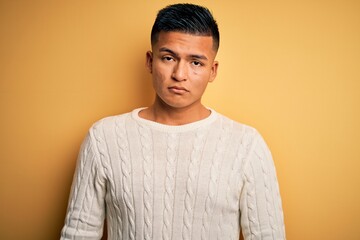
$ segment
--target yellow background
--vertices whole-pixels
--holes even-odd
[[[254,126],[263,134],[273,153],[282,194],[287,236],[291,240],[343,239],[350,240],[360,239],[360,2],[355,0],[303,1],[272,0],[223,1],[193,1],[207,6],[212,10],[219,24],[221,35],[221,44],[218,56],[220,63],[218,78],[209,87],[204,99],[206,105],[236,120]],[[149,105],[152,101],[151,79],[144,66],[146,50],[150,48],[149,35],[157,10],[174,1],[50,1],[0,0],[0,193],[0,239],[8,240],[27,239],[41,240],[58,239],[63,222],[77,154],[81,142],[91,124],[100,118],[129,111],[136,107]]]

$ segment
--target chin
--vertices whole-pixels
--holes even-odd
[[[169,107],[179,109],[188,107],[190,105],[185,104],[175,103],[171,104],[173,103],[166,104],[168,103],[164,103]]]
[[[166,101],[162,100],[162,104],[168,107],[173,108],[179,109],[188,107],[188,106],[192,104],[188,104],[186,103],[175,101]]]
[[[184,99],[183,97],[179,98],[173,97],[173,96],[168,98],[166,97],[162,97],[158,96],[158,102],[162,105],[169,108],[179,109],[188,108],[192,106],[197,106],[199,102],[195,101],[188,101],[191,99]],[[200,101],[199,103],[201,104]]]

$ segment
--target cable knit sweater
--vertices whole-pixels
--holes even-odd
[[[263,139],[253,128],[235,122],[212,110],[210,116],[200,121],[178,126],[168,126],[140,118],[138,114],[141,109],[137,109],[129,113],[102,119],[93,125],[82,145],[72,187],[65,223],[61,233],[61,239],[101,239],[105,217],[107,222],[108,238],[112,240],[145,239],[165,240],[176,239],[210,240],[215,239],[223,240],[228,239],[238,240],[241,228],[245,239],[285,239],[285,235],[281,202],[275,170],[271,155]]]

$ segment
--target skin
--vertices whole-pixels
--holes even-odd
[[[146,67],[152,75],[153,86],[156,93],[154,102],[150,107],[143,110],[138,115],[145,119],[168,125],[181,125],[201,120],[209,116],[210,112],[207,108],[202,105],[201,99],[208,83],[214,81],[217,74],[218,63],[215,59],[216,55],[216,51],[213,47],[213,40],[211,36],[201,36],[178,32],[160,32],[157,42],[152,47],[152,51],[146,52]]]

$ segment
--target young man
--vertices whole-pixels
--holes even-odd
[[[210,12],[206,8],[189,4],[175,4],[162,9],[158,14],[151,33],[152,50],[146,53],[146,65],[152,76],[156,96],[153,105],[147,108],[134,109],[131,113],[106,118],[93,125],[82,146],[72,188],[65,224],[61,234],[62,239],[101,239],[105,217],[107,219],[108,239],[195,239],[239,239],[240,226],[245,239],[285,239],[282,208],[274,165],[269,150],[260,135],[253,128],[237,123],[202,105],[201,98],[208,83],[215,79],[218,65],[215,59],[219,44],[218,27]]]

